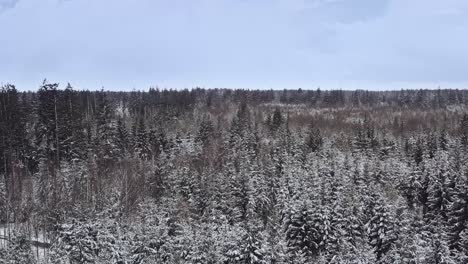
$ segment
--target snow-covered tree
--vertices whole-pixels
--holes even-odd
[[[383,200],[379,199],[376,204],[372,211],[372,216],[370,220],[367,224],[367,231],[368,235],[369,243],[373,248],[377,258],[377,260],[381,260],[391,248],[393,243],[397,239],[397,235],[395,231],[395,225],[393,217],[389,211]]]

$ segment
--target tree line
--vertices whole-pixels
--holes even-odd
[[[0,91],[0,225],[26,223],[46,231],[52,239],[47,256],[41,260],[34,259],[24,233],[15,230],[9,239],[8,248],[0,248],[0,263],[32,263],[40,261],[50,263],[465,263],[468,259],[468,168],[466,164],[468,145],[467,90],[341,91],[212,89],[131,91],[125,92],[75,90],[70,84],[61,90],[58,84],[44,82],[36,92],[20,92],[11,84],[4,85]]]

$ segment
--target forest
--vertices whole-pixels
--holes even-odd
[[[173,90],[153,88],[143,91],[87,91],[44,81],[36,91],[21,91],[10,83],[0,87],[0,263],[52,263],[60,264],[93,263],[135,264],[152,263],[243,263],[247,264],[314,263],[468,263],[468,90],[451,89],[375,91],[355,90],[301,90],[195,89]]]

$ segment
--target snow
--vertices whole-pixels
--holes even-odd
[[[13,235],[17,231],[28,234],[27,237],[28,240],[37,242],[42,243],[50,243],[50,240],[46,237],[48,237],[46,233],[41,230],[36,233],[32,228],[26,225],[22,224],[16,224],[13,223],[9,224],[0,224],[0,237],[5,238],[0,240],[0,248],[6,248],[8,245],[8,237]],[[34,255],[38,261],[44,261],[47,254],[48,249],[47,248],[34,245],[31,245],[31,250]]]

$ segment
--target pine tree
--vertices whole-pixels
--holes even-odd
[[[417,182],[419,183],[419,187],[417,190],[417,200],[422,207],[422,212],[425,216],[429,209],[429,190],[431,181],[430,178],[429,172],[425,171],[427,172],[421,173],[421,174]]]
[[[413,210],[408,210],[404,204],[404,201],[399,201],[396,203],[395,226],[396,226],[395,231],[398,237],[387,254],[382,260],[383,263],[418,263],[422,258],[421,250],[427,247],[426,242],[427,244],[426,238],[423,234],[422,229],[424,223],[420,216],[413,214]]]
[[[157,164],[154,168],[154,170],[151,175],[148,181],[149,186],[150,196],[156,199],[157,199],[161,198],[164,192],[167,188],[166,183],[165,174],[167,173],[163,164]]]
[[[35,193],[36,195],[36,199],[43,207],[47,207],[48,202],[49,188],[50,188],[49,183],[49,177],[47,165],[47,162],[45,158],[42,158],[39,163],[38,170],[36,174],[37,182],[38,180],[38,185]]]
[[[419,168],[416,167],[412,168],[412,169],[407,177],[403,177],[401,182],[398,187],[405,198],[407,202],[407,204],[410,209],[414,209],[418,202],[418,195],[420,195],[423,190],[421,190],[423,187],[421,183],[418,181],[422,178],[421,177],[422,172],[417,169]]]
[[[122,118],[117,119],[116,138],[116,146],[119,153],[119,157],[122,158],[127,156],[129,150],[130,136],[124,123]]]
[[[395,231],[395,224],[393,219],[388,209],[382,200],[379,200],[373,210],[372,218],[370,220],[367,224],[367,228],[369,243],[374,249],[377,259],[378,260],[382,259],[386,253],[390,250],[392,245],[397,238]]]
[[[378,147],[379,143],[376,135],[374,125],[369,117],[365,116],[367,117],[364,120],[364,126],[366,130],[366,135],[368,139],[369,145],[370,143],[370,148],[374,150]]]
[[[81,108],[78,102],[77,92],[74,91],[69,83],[65,90],[58,95],[59,97],[57,108],[58,127],[59,127],[58,135],[60,147],[60,158],[70,161],[73,160],[83,160],[85,156],[85,149],[86,151],[84,129],[82,121],[83,118]]]
[[[5,249],[0,249],[0,263],[28,263],[33,264],[37,263],[37,262],[31,250],[31,245],[27,239],[25,234],[14,234],[7,246],[5,252],[2,251]]]
[[[57,205],[60,201],[60,180],[58,176],[58,171],[60,164],[60,159],[59,123],[57,107],[58,107],[58,84],[48,84],[45,80],[38,92],[38,105],[36,111],[38,118],[38,122],[36,130],[36,137],[39,155],[38,159],[40,166],[39,175],[41,183],[40,188],[42,188],[40,194],[42,203],[45,207],[43,212],[47,214],[53,214],[57,207]]]
[[[278,263],[286,263],[287,257],[287,244],[286,244],[284,232],[281,227],[280,210],[278,204],[271,213],[270,220],[267,225],[266,230],[265,247],[265,262],[274,264]]]
[[[56,245],[66,252],[69,257],[70,263],[95,263],[98,259],[98,255],[101,248],[98,239],[98,230],[96,230],[96,226],[89,224],[76,222],[72,224],[66,224],[62,225],[58,231],[59,235],[59,243],[60,244]]]
[[[440,234],[437,234],[432,238],[431,243],[431,250],[427,257],[426,258],[427,263],[434,264],[455,264],[455,262],[451,254],[446,242],[443,239]]]
[[[461,235],[465,230],[468,230],[468,180],[461,178],[457,183],[453,191],[453,200],[450,205],[449,210],[447,215],[448,219],[448,228],[449,226],[448,238],[449,248],[459,250],[457,251],[463,252],[462,240]]]
[[[436,134],[431,133],[426,136],[427,147],[428,155],[430,159],[434,158],[438,148],[438,140],[435,135]]]
[[[414,160],[416,164],[417,165],[418,165],[423,161],[424,157],[424,151],[423,142],[421,138],[417,138],[419,139],[416,142],[416,143],[413,155]]]
[[[329,168],[323,169],[319,172],[319,177],[321,180],[320,192],[321,192],[320,196],[322,201],[318,211],[321,219],[320,230],[322,237],[319,245],[323,255],[326,260],[331,261],[339,255],[340,248],[343,242],[341,238],[343,231],[341,227],[345,220],[342,214],[346,211],[341,206],[341,196],[343,189],[341,181],[336,175],[334,170]]]
[[[247,136],[250,132],[251,127],[250,118],[250,111],[246,103],[244,102],[239,105],[236,116],[232,119],[231,126],[229,132],[229,139],[228,143],[230,148],[234,147],[234,145],[238,145],[243,143],[243,138]]]
[[[11,169],[10,163],[11,165],[13,161],[24,160],[31,157],[31,149],[29,146],[27,129],[26,128],[27,121],[26,102],[20,98],[20,95],[13,84],[7,84],[0,88],[0,172],[5,173],[5,179],[7,184]],[[17,190],[9,190],[11,193]]]
[[[241,222],[245,220],[247,216],[247,206],[249,202],[248,189],[248,177],[244,174],[236,173],[230,170],[229,177],[229,185],[228,190],[230,197],[229,201],[231,205],[230,208],[231,211],[230,216],[230,222],[233,223],[237,222]]]
[[[310,151],[315,152],[319,151],[322,148],[323,144],[323,139],[319,128],[314,129],[312,125],[311,127],[306,140],[306,145],[309,149]]]
[[[362,151],[363,151],[369,148],[370,144],[370,143],[367,137],[366,132],[363,125],[361,124],[358,128],[354,141],[354,145],[357,150]]]
[[[337,257],[341,249],[341,227],[342,217],[337,211],[327,208],[322,211],[321,231],[322,235],[321,241],[319,245],[323,252],[323,256],[329,261],[331,261]]]
[[[264,259],[264,253],[262,247],[261,240],[258,236],[258,234],[256,234],[250,230],[248,230],[242,240],[243,242],[243,247],[240,261],[237,263],[254,264],[261,264],[266,263]]]
[[[293,209],[284,216],[283,224],[286,236],[286,239],[290,254],[293,258],[300,256],[304,258],[309,259],[318,255],[320,248],[320,244],[322,241],[322,234],[320,229],[321,215],[313,212],[303,203],[300,207]]]
[[[380,155],[381,159],[383,159],[390,156],[394,156],[392,155],[395,154],[395,150],[397,150],[397,146],[394,141],[390,139],[386,136],[384,136],[382,142],[380,149]]]
[[[170,141],[167,137],[165,131],[161,128],[152,128],[149,137],[149,142],[150,150],[152,154],[155,158],[158,157],[164,152],[167,154],[169,154],[171,148],[172,143]],[[180,135],[177,136],[179,136],[178,141],[179,146],[181,142]]]
[[[96,94],[97,98],[96,99],[96,115],[95,120],[96,132],[94,140],[94,143],[97,162],[100,173],[106,176],[116,160],[115,130],[115,126],[112,122],[113,111],[111,103],[108,100],[104,91],[101,91]]]
[[[278,130],[282,125],[283,123],[283,117],[279,108],[276,108],[273,114],[271,124],[271,129],[274,131]]]
[[[205,145],[209,143],[209,141],[211,141],[214,134],[214,127],[211,121],[207,118],[205,118],[200,124],[199,130],[197,135],[196,140],[197,141],[202,143],[202,145]]]
[[[4,175],[0,174],[0,223],[5,223],[7,222],[8,202],[5,182]]]
[[[453,189],[453,179],[450,171],[445,164],[439,164],[439,168],[431,176],[428,191],[429,194],[428,199],[428,206],[432,217],[440,217],[444,220],[448,219],[449,208],[452,201]],[[443,159],[441,162],[444,163]]]
[[[462,146],[466,149],[468,145],[468,114],[465,113],[462,118],[460,122],[460,130],[461,140]]]
[[[144,160],[148,160],[151,156],[151,151],[149,145],[148,138],[148,134],[146,130],[144,118],[140,118],[138,124],[136,132],[134,146],[133,148],[135,153],[140,159]]]
[[[241,263],[244,259],[244,252],[245,245],[242,244],[242,238],[246,237],[247,233],[245,229],[237,225],[221,225],[220,230],[222,235],[220,240],[221,244],[221,253],[220,262],[228,264]]]
[[[460,239],[459,246],[460,248],[459,259],[461,263],[466,263],[468,260],[468,227],[466,227],[459,235]]]
[[[446,151],[449,149],[449,142],[447,137],[447,133],[445,129],[443,129],[440,133],[438,141],[439,141],[439,145],[441,150]]]
[[[48,84],[45,80],[38,92],[38,101],[37,114],[39,119],[36,137],[38,141],[37,143],[40,147],[40,151],[42,156],[54,161],[55,166],[59,166],[60,152],[59,147],[59,123],[57,109],[58,99],[58,84]]]

